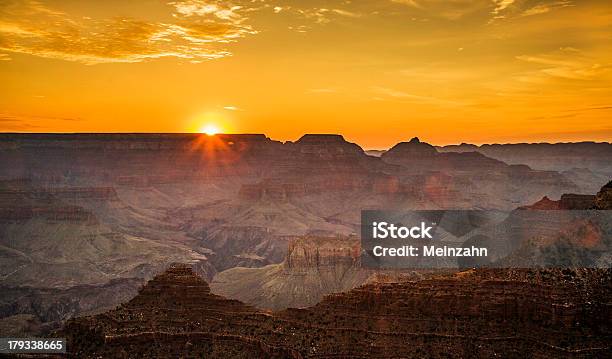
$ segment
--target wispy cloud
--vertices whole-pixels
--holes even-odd
[[[465,103],[458,101],[450,100],[429,96],[417,95],[385,87],[376,86],[372,87],[372,91],[378,95],[375,99],[380,100],[384,100],[385,98],[400,99],[407,102],[423,104],[449,106],[456,106],[465,105]]]
[[[335,17],[341,17],[358,18],[362,16],[361,14],[354,12],[337,8],[319,8],[316,7],[312,8],[299,8],[294,10],[304,18],[312,20],[316,23],[320,24],[324,24],[332,22]]]
[[[597,78],[603,73],[608,71],[608,67],[599,63],[595,63],[591,60],[581,55],[578,50],[571,48],[564,48],[559,51],[550,54],[536,55],[522,55],[515,57],[519,60],[531,63],[539,67],[539,69],[522,75],[521,80],[529,82],[537,82],[541,81],[543,77],[550,77],[574,80],[589,80]]]
[[[24,114],[4,113],[0,113],[0,130],[5,131],[35,131],[44,127],[45,124],[61,122],[69,122],[82,121],[81,118],[46,116]]]
[[[529,16],[547,13],[553,10],[553,9],[571,6],[574,5],[569,1],[554,1],[552,2],[539,4],[524,10],[521,14],[523,16]]]
[[[157,22],[125,17],[105,19],[94,19],[87,17],[78,17],[52,9],[36,1],[5,1],[0,4],[0,50],[92,64],[111,62],[138,62],[153,58],[172,57],[197,61],[219,58],[231,55],[229,51],[224,48],[226,44],[256,32],[250,25],[246,24],[247,17],[241,13],[242,7],[229,5],[219,2],[211,3],[199,0],[184,0],[169,3],[174,22]]]
[[[416,8],[420,8],[422,7],[418,1],[416,0],[391,0],[391,2],[392,2],[405,5]]]
[[[462,18],[469,14],[485,9],[487,9],[498,3],[506,2],[512,0],[494,0],[492,3],[491,0],[455,0],[451,1],[447,0],[390,0],[391,3],[404,5],[423,16],[446,19],[449,20],[457,20]],[[503,6],[503,4],[499,4],[498,6]]]
[[[337,92],[337,90],[333,88],[314,88],[306,90],[306,93],[319,94],[333,93]]]
[[[493,11],[493,14],[496,15],[498,14],[507,8],[515,2],[515,0],[494,0],[495,7]]]
[[[607,111],[612,110],[612,105],[603,105],[599,106],[592,106],[574,109],[566,110],[568,111],[577,112],[596,111]]]
[[[534,5],[532,1],[500,0],[493,0],[494,7],[491,13],[492,17],[489,23],[491,23],[497,20],[506,19],[511,19],[547,13],[559,8],[574,6],[573,2],[570,0],[539,1]]]
[[[67,117],[47,116],[20,114],[0,113],[0,121],[8,122],[29,121],[49,121],[47,120],[56,121],[82,121],[82,119],[80,118]]]

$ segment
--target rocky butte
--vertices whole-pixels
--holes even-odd
[[[69,354],[74,357],[142,357],[281,358],[360,357],[394,358],[399,357],[461,357],[465,358],[516,357],[604,357],[611,351],[612,313],[609,299],[612,294],[612,276],[609,270],[572,269],[499,271],[493,270],[470,271],[410,282],[368,284],[345,293],[331,295],[315,306],[274,312],[268,312],[212,294],[206,282],[193,273],[188,266],[175,265],[148,283],[135,298],[113,310],[98,315],[70,320],[56,335],[67,337]]]
[[[278,264],[273,264],[259,268],[248,268],[240,267],[232,268],[217,274],[212,281],[211,286],[214,292],[230,298],[238,299],[261,308],[265,308],[277,310],[295,306],[302,307],[316,304],[328,294],[346,291],[363,284],[374,272],[360,268],[360,259],[359,240],[355,237],[322,237],[306,236],[291,240],[284,261]]]

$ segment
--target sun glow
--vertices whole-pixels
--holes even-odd
[[[220,131],[219,127],[217,125],[213,124],[207,124],[203,126],[202,126],[200,130],[200,133],[203,133],[209,136],[212,136],[218,134]]]

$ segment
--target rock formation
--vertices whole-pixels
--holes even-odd
[[[548,199],[548,196],[544,196],[541,200],[531,205],[521,207],[521,209],[550,210],[583,210],[594,209],[603,210],[612,209],[612,181],[610,181],[600,189],[596,195],[572,194],[565,194],[561,195],[560,199],[556,201]]]
[[[404,189],[416,188],[422,190],[416,197],[428,202],[434,202],[437,208],[470,207],[476,206],[490,208],[514,208],[517,203],[532,202],[535,193],[545,190],[556,195],[569,192],[558,192],[562,188],[578,190],[578,186],[557,172],[551,171],[534,170],[525,165],[509,165],[499,160],[494,159],[475,151],[449,152],[440,152],[432,145],[422,142],[416,137],[408,142],[400,142],[382,155],[381,159],[386,163],[398,166],[394,174],[400,178]],[[504,204],[500,203],[511,198]]]
[[[603,357],[609,353],[612,333],[611,309],[608,303],[612,288],[612,277],[609,270],[523,270],[511,271],[479,270],[413,282],[369,284],[345,293],[332,295],[313,307],[270,313],[210,293],[208,285],[187,267],[177,265],[149,282],[135,298],[113,310],[99,315],[70,320],[57,336],[67,337],[69,354],[76,357],[138,357],[285,358],[333,357],[458,357],[485,358],[496,356],[509,357]]]
[[[522,207],[520,208],[538,210],[584,210],[592,208],[594,205],[596,196],[592,195],[570,194],[563,194],[559,200],[556,201],[550,200],[546,195],[539,201],[531,205]]]
[[[525,164],[535,169],[559,171],[571,170],[575,168],[587,168],[596,173],[601,173],[607,176],[612,176],[612,164],[610,160],[612,156],[612,143],[581,142],[579,143],[536,143],[504,144],[486,144],[479,146],[466,144],[447,146],[437,148],[443,152],[454,152],[477,151],[489,157],[503,161],[510,164]]]
[[[50,331],[55,330],[62,326],[64,321],[77,316],[97,313],[111,309],[119,304],[127,301],[136,295],[139,287],[144,283],[142,279],[130,278],[126,279],[114,279],[102,285],[79,285],[67,289],[14,286],[1,285],[0,290],[2,294],[0,301],[0,333],[17,337],[48,335]]]
[[[196,134],[0,134],[0,277],[3,285],[63,290],[84,285],[102,286],[110,281],[134,278],[148,279],[162,271],[172,262],[192,263],[198,273],[210,281],[215,274],[236,267],[266,267],[270,272],[265,278],[272,281],[281,274],[291,279],[299,267],[286,268],[283,262],[291,239],[300,236],[322,237],[349,236],[358,232],[360,209],[512,208],[534,202],[545,194],[555,198],[564,193],[580,193],[575,184],[558,172],[538,170],[519,164],[510,165],[479,153],[444,153],[417,139],[400,145],[380,158],[368,155],[358,146],[337,135],[306,135],[296,141],[282,143],[257,134],[208,136]],[[311,304],[330,291],[345,290],[362,280],[339,261],[337,269],[306,270],[303,288],[319,288],[304,305]],[[591,183],[601,179],[596,172],[580,172],[580,183]],[[6,318],[31,313],[6,311]],[[47,295],[40,300],[53,302]],[[7,299],[0,291],[0,301]]]
[[[359,240],[355,237],[316,237],[308,236],[295,239],[289,244],[284,262],[278,264],[274,264],[258,268],[232,268],[217,274],[211,284],[212,290],[216,293],[254,305],[260,308],[266,308],[276,310],[291,307],[303,307],[316,304],[327,294],[336,293],[346,291],[363,284],[371,273],[361,268],[359,262]]]
[[[611,181],[601,188],[601,189],[597,194],[594,200],[594,208],[602,210],[612,210],[612,181]]]

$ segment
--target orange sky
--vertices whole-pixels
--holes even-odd
[[[277,140],[294,140],[304,133],[339,133],[366,148],[384,148],[415,136],[434,144],[553,141],[612,141],[612,4],[608,1],[533,0],[409,0],[297,1],[247,0],[225,1],[191,0],[159,1],[155,0],[51,1],[0,1],[0,131],[19,132],[193,132],[213,123],[224,132],[263,133]]]

